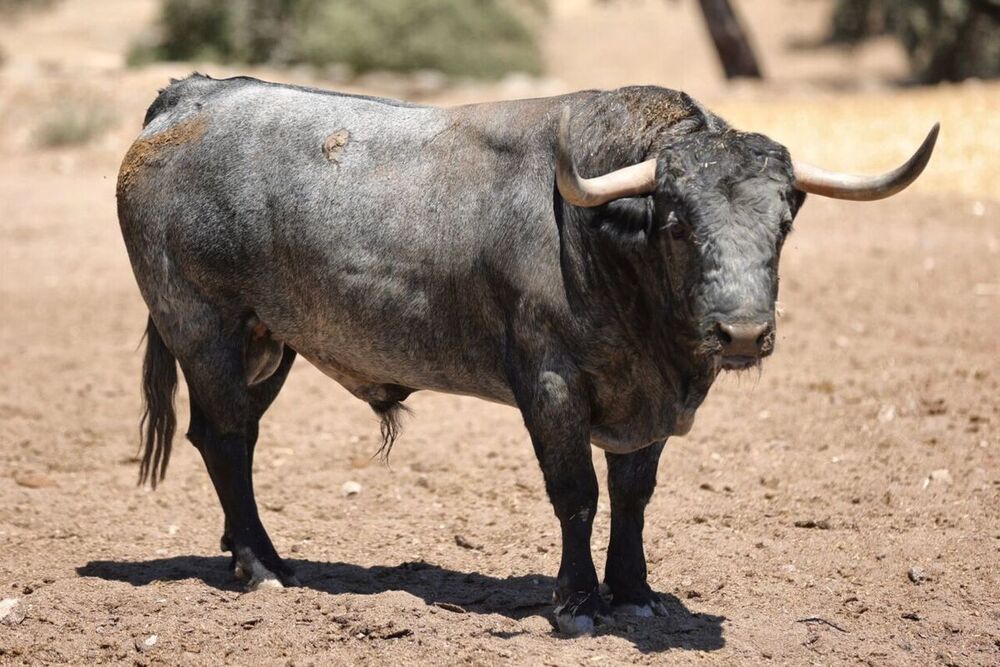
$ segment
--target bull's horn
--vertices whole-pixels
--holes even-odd
[[[920,147],[906,163],[892,171],[877,176],[860,176],[829,171],[801,162],[793,161],[795,181],[795,187],[801,191],[837,199],[864,201],[876,200],[892,196],[909,186],[922,173],[932,154],[939,131],[939,123],[935,123]]]
[[[582,207],[595,207],[620,198],[653,193],[655,189],[656,160],[652,159],[593,178],[580,178],[570,152],[570,109],[564,106],[560,120],[557,153],[556,178],[559,192],[563,199],[571,204]]]

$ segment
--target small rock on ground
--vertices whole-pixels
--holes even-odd
[[[25,610],[24,606],[18,598],[7,598],[0,601],[0,623],[12,626],[20,624],[25,619]]]

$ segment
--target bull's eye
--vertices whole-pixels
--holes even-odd
[[[678,218],[675,212],[671,211],[668,215],[666,224],[664,225],[663,229],[667,231],[673,240],[681,240],[685,238],[687,234],[686,230]]]

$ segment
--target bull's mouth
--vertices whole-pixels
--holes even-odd
[[[723,370],[745,370],[756,366],[760,361],[760,357],[739,355],[726,355],[720,357],[720,365]]]

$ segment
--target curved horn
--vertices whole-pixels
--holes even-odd
[[[892,171],[877,176],[860,176],[829,171],[801,162],[793,161],[795,187],[802,191],[832,198],[859,201],[871,201],[889,197],[898,193],[910,185],[922,173],[932,154],[939,131],[940,123],[935,123],[920,147],[906,163]]]
[[[582,207],[595,207],[620,198],[652,193],[655,189],[656,160],[652,159],[593,178],[580,178],[570,152],[570,109],[564,106],[560,120],[557,153],[556,176],[558,190],[563,199],[571,204]]]

